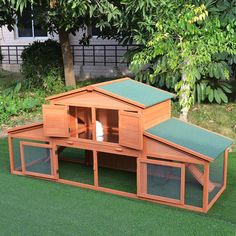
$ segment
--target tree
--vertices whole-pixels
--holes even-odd
[[[106,0],[83,0],[79,1],[75,0],[43,0],[39,1],[29,0],[7,0],[12,2],[12,3],[16,9],[21,11],[29,4],[36,8],[35,15],[36,21],[46,28],[50,33],[58,33],[62,50],[64,67],[66,85],[75,85],[75,78],[74,71],[72,54],[71,49],[69,38],[69,34],[75,34],[80,29],[85,29],[85,27],[93,21],[97,23],[101,27],[106,27],[109,25],[108,22],[112,22],[114,20],[118,17],[120,13],[117,7],[113,5],[112,1]]]
[[[15,20],[14,18],[15,10],[11,3],[7,0],[2,0],[0,3],[0,28],[6,25],[10,31],[14,29]]]
[[[205,5],[194,5],[192,1],[184,1],[170,0],[164,1],[150,0],[146,1],[136,0],[135,2],[130,0],[121,1],[126,5],[126,11],[125,15],[129,15],[133,16],[136,12],[139,17],[131,26],[132,31],[131,35],[137,43],[144,45],[140,48],[139,52],[132,57],[131,68],[138,78],[153,83],[160,78],[166,81],[174,81],[175,89],[179,98],[179,103],[181,107],[181,119],[187,120],[188,111],[194,100],[194,86],[197,80],[208,73],[216,55],[221,54],[232,55],[236,54],[235,20],[228,22],[227,27],[223,25],[218,15],[209,15]],[[229,70],[226,63],[222,62],[219,63],[220,72],[225,79],[229,79]],[[218,100],[225,95],[220,90],[215,95],[213,90],[209,96],[213,98],[214,94]],[[150,15],[148,9],[155,5],[157,7],[153,11],[153,15]],[[136,3],[136,8],[133,7]]]

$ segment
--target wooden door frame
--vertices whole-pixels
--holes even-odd
[[[137,161],[137,173],[138,182],[137,193],[138,197],[140,197],[155,200],[159,201],[163,201],[169,203],[180,205],[184,205],[185,195],[185,165],[184,163],[180,163],[172,162],[164,160],[165,161],[157,160],[142,158],[138,158]],[[173,167],[180,168],[181,172],[181,174],[180,179],[181,177],[180,184],[180,200],[169,198],[168,197],[156,196],[150,194],[144,193],[142,193],[142,184],[144,184],[145,189],[147,185],[146,181],[143,181],[142,178],[143,175],[141,169],[143,164],[151,164],[164,166],[168,166]]]
[[[45,105],[42,106],[43,116],[43,130],[44,136],[53,138],[57,137],[68,138],[70,137],[70,121],[69,106],[65,105],[43,104]],[[48,114],[51,114],[53,111],[53,109],[55,113],[56,109],[58,111],[62,111],[63,113],[64,120],[63,121],[63,130],[61,126],[56,129],[61,132],[58,132],[53,134],[49,132],[48,131],[48,120],[51,120],[47,118]],[[55,116],[55,122],[59,122],[58,121],[56,118],[55,114],[52,115]],[[62,122],[61,125],[62,126]]]
[[[53,151],[53,146],[50,144],[46,144],[36,143],[32,142],[20,141],[20,153],[22,169],[22,173],[25,175],[34,176],[42,178],[51,179],[56,179],[55,172],[54,164]],[[50,152],[50,154],[49,159],[50,157],[51,173],[52,173],[51,175],[38,173],[29,171],[26,170],[26,165],[24,155],[24,146],[36,147],[43,148],[48,148]]]
[[[118,144],[122,146],[123,146],[137,150],[141,151],[143,148],[143,128],[142,115],[140,111],[132,110],[119,110],[118,113],[118,123],[119,137]],[[129,145],[123,143],[121,137],[121,129],[122,125],[121,118],[122,115],[128,115],[129,117],[133,117],[138,119],[138,124],[139,122],[137,129],[138,130],[140,131],[139,137],[138,144],[134,145],[133,144]]]
[[[98,185],[98,176],[97,155],[97,151],[91,148],[87,148],[75,146],[71,146],[69,143],[67,144],[60,145],[55,142],[53,145],[53,147],[55,158],[54,165],[57,170],[56,171],[56,178],[60,183],[69,184],[75,186],[87,188],[92,189],[96,189]],[[76,181],[72,180],[68,180],[66,179],[60,178],[59,171],[60,166],[59,165],[59,160],[57,151],[59,146],[64,147],[83,150],[85,151],[87,150],[92,151],[93,155],[93,175],[94,182],[93,184],[89,184]]]

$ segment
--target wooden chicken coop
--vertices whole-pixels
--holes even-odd
[[[174,95],[165,91],[137,82],[128,78],[121,79],[97,84],[46,98],[49,104],[43,106],[43,122],[15,128],[9,131],[9,144],[11,173],[48,179],[62,183],[154,202],[201,212],[207,212],[224,191],[226,187],[227,175],[227,164],[228,148],[232,145],[232,140],[196,126],[171,117],[171,99]]]

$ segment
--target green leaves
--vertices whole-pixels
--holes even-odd
[[[227,94],[232,93],[232,86],[224,81],[217,81],[219,82],[212,80],[203,80],[198,82],[197,83],[195,86],[195,100],[199,103],[206,101],[207,101],[211,102],[209,103],[216,102],[219,104],[224,103],[228,103],[228,99]]]
[[[18,93],[21,89],[21,83],[17,83],[17,84],[14,89],[14,93]]]
[[[208,97],[209,102],[211,102],[212,103],[214,99],[214,90],[210,88],[209,90]]]
[[[221,79],[228,79],[229,77],[228,67],[226,63],[222,61],[223,62],[213,62],[208,65],[209,76],[212,78]]]
[[[226,92],[222,92],[224,91],[220,88],[217,88],[217,94],[219,95],[220,99],[221,100],[225,103],[228,103],[228,99],[225,93]]]
[[[212,1],[208,1],[208,5],[202,5],[202,1],[171,1],[173,0],[161,1],[153,0],[156,4],[155,12],[148,12],[147,2],[139,0],[135,1],[136,8],[132,10],[133,3],[128,0],[122,0],[126,2],[126,13],[132,16],[132,31],[137,42],[145,45],[133,58],[130,69],[138,76],[138,78],[157,86],[175,90],[179,97],[179,101],[182,108],[187,109],[191,106],[193,101],[202,102],[211,102],[224,103],[228,102],[227,94],[231,93],[231,89],[226,81],[230,78],[231,72],[228,61],[233,64],[236,54],[236,38],[234,21],[223,24],[223,20],[219,14],[213,14],[210,8],[218,2],[223,2],[222,0]],[[173,85],[170,78],[175,78]]]
[[[22,102],[22,106],[21,106],[23,110],[28,111],[40,106],[41,104],[41,103],[40,99],[34,98],[27,97],[29,98],[25,98]]]

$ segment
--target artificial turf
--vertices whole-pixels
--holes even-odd
[[[228,184],[227,189],[208,214],[201,214],[139,200],[135,200],[113,195],[51,182],[34,178],[10,175],[9,170],[9,162],[7,140],[0,138],[0,235],[110,235],[236,235],[236,153],[229,154]]]

